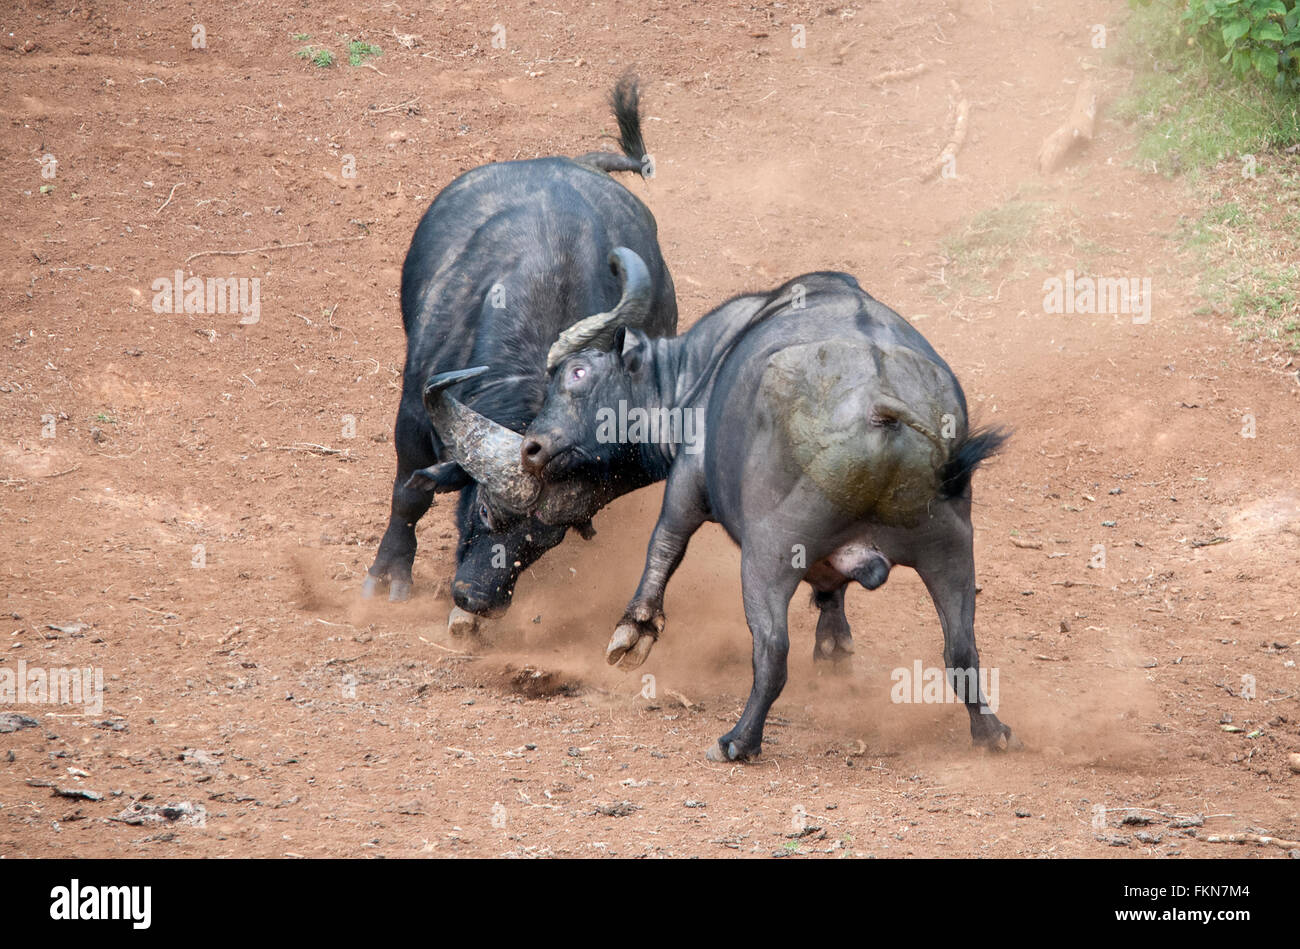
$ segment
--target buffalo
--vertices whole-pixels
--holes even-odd
[[[608,643],[607,660],[629,668],[643,663],[664,627],[663,593],[694,532],[706,521],[719,522],[740,547],[743,605],[753,641],[753,686],[739,722],[707,750],[711,760],[748,759],[760,753],[766,715],[787,681],[788,605],[800,582],[810,583],[819,612],[814,653],[818,660],[840,660],[853,649],[844,607],[845,587],[853,581],[870,590],[883,584],[896,564],[911,567],[921,576],[940,617],[948,677],[968,711],[973,742],[996,749],[1020,744],[988,706],[980,682],[974,627],[976,591],[970,511],[972,474],[1008,437],[1001,429],[970,429],[964,393],[950,368],[910,323],[868,294],[846,273],[819,272],[799,277],[768,293],[739,296],[712,310],[679,338],[653,339],[635,327],[618,328],[609,347],[554,346],[547,398],[525,433],[519,463],[538,481],[540,517],[553,522],[586,518],[611,495],[666,478],[665,494],[639,586]],[[581,491],[562,495],[564,484],[606,486],[595,502]]]
[[[363,586],[363,596],[374,596],[386,582],[390,601],[409,598],[416,545],[415,526],[439,492],[458,491],[456,573],[451,589],[455,603],[449,625],[454,634],[476,629],[477,617],[495,615],[508,607],[519,572],[561,541],[570,525],[590,537],[590,523],[544,523],[531,510],[533,499],[518,462],[522,431],[541,405],[546,386],[548,349],[560,339],[573,346],[607,345],[616,325],[632,324],[654,336],[675,333],[678,314],[673,282],[658,245],[656,220],[643,203],[610,175],[615,172],[648,173],[652,164],[642,139],[637,81],[629,75],[617,82],[611,97],[622,154],[596,151],[575,158],[553,157],[488,164],[461,175],[437,195],[414,232],[401,275],[401,308],[407,343],[403,388],[394,431],[397,464],[388,526]],[[484,363],[491,370],[463,372]]]

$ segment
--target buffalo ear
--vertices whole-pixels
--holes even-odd
[[[617,355],[622,366],[630,373],[636,373],[644,363],[649,353],[649,340],[645,333],[635,328],[621,327],[616,332],[613,349]]]
[[[461,467],[457,462],[451,461],[437,464],[414,472],[406,482],[405,487],[434,493],[443,493],[460,490],[472,484],[473,480]]]

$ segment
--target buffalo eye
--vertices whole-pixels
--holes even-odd
[[[494,529],[493,522],[488,508],[485,503],[480,503],[478,511],[480,519],[484,525],[490,530]]]
[[[587,367],[580,365],[572,367],[569,376],[571,382],[578,382],[585,378],[587,374]]]

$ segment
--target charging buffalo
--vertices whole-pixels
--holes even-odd
[[[507,608],[519,573],[565,537],[566,525],[544,523],[530,512],[531,497],[519,466],[520,433],[534,416],[545,393],[548,349],[561,338],[571,345],[607,345],[614,325],[635,324],[653,336],[675,333],[677,312],[673,283],[658,246],[656,220],[640,200],[610,176],[612,172],[648,172],[651,163],[642,138],[637,84],[630,76],[620,80],[611,96],[622,153],[592,152],[576,158],[554,157],[489,164],[466,173],[441,190],[417,226],[401,274],[401,307],[408,348],[394,438],[397,460],[389,523],[362,591],[372,597],[387,582],[390,600],[405,600],[410,593],[416,545],[415,525],[432,504],[434,493],[458,491],[456,572],[452,590],[455,605],[449,625],[456,634],[475,629],[478,617]],[[456,386],[459,401],[442,398],[447,387]],[[482,364],[492,368],[479,374],[458,371]],[[590,537],[590,523],[572,525]]]
[[[944,657],[954,688],[967,707],[974,742],[996,748],[1018,744],[979,691],[979,660],[974,637],[975,582],[970,511],[972,472],[1004,443],[1003,431],[969,429],[964,393],[949,367],[910,323],[869,295],[846,273],[815,273],[801,276],[769,293],[739,296],[710,312],[681,337],[654,340],[635,327],[617,330],[611,347],[554,346],[547,399],[525,434],[520,462],[543,485],[541,497],[567,483],[611,485],[614,493],[666,478],[662,511],[652,536],[641,581],[608,645],[607,660],[632,668],[644,661],[664,627],[663,593],[693,534],[705,521],[720,522],[741,549],[742,602],[753,639],[753,686],[739,722],[708,750],[714,760],[745,759],[760,753],[765,717],[787,680],[787,606],[801,581],[811,584],[819,611],[816,658],[840,658],[853,648],[843,606],[845,587],[853,580],[869,590],[883,585],[894,565],[908,565],[920,575],[936,607],[944,635]],[[592,509],[575,498],[552,502],[549,519],[589,517]],[[692,446],[685,437],[692,416],[703,435]]]

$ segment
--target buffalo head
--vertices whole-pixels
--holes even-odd
[[[411,475],[409,486],[437,492],[462,490],[459,513],[461,539],[452,594],[459,608],[487,616],[508,606],[518,574],[563,539],[567,526],[574,526],[585,538],[594,535],[589,519],[609,498],[602,485],[574,478],[557,485],[546,485],[520,463],[524,436],[478,413],[449,394],[448,388],[489,371],[482,366],[434,375],[425,386],[423,397],[426,411],[449,459]],[[610,266],[622,281],[621,299],[613,310],[586,317],[569,327],[549,350],[547,369],[551,369],[571,352],[606,345],[621,326],[642,324],[649,314],[653,289],[647,267],[635,252],[619,246],[610,253]]]

